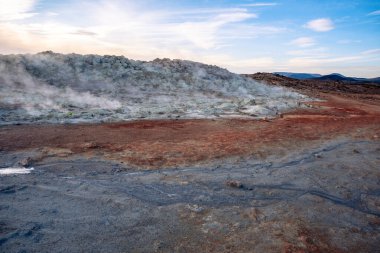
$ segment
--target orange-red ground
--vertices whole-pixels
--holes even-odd
[[[378,139],[380,131],[380,95],[360,95],[346,96],[331,94],[318,94],[326,101],[320,102],[313,102],[309,104],[310,108],[286,113],[275,119],[265,120],[237,119],[167,120],[148,120],[119,123],[67,125],[31,125],[9,126],[0,127],[0,149],[10,151],[37,148],[57,149],[64,150],[70,154],[99,155],[109,159],[120,161],[143,168],[160,167],[170,167],[210,162],[217,159],[246,157],[251,156],[262,158],[272,155],[282,156],[292,149],[330,139],[340,137]]]

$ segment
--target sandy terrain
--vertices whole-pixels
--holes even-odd
[[[0,176],[0,251],[5,252],[310,252],[379,252],[380,238],[380,89],[371,87],[343,92],[322,92],[321,88],[307,89],[292,87],[322,100],[307,103],[308,108],[287,112],[273,119],[258,120],[229,118],[186,120],[147,120],[119,123],[62,125],[46,124],[0,126],[0,167],[25,166],[35,168],[30,174],[20,175]]]

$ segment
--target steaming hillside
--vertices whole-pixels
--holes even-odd
[[[278,87],[272,87],[232,73],[222,68],[189,61],[162,59],[157,59],[151,62],[135,61],[118,56],[79,55],[75,54],[66,55],[49,52],[45,52],[34,55],[6,55],[0,56],[0,123],[5,124],[20,122],[90,122],[124,120],[140,118],[194,118],[213,117],[233,115],[247,115],[258,117],[275,115],[282,111],[299,106],[299,102],[307,99],[303,95]]]

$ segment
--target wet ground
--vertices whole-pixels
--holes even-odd
[[[318,97],[326,100],[308,104],[309,108],[284,114],[275,119],[260,120],[238,119],[152,121],[88,125],[21,125],[0,127],[0,167],[26,166],[35,168],[30,174],[0,176],[0,252],[7,252],[380,252],[380,109],[379,96],[371,94],[341,95],[322,93]]]

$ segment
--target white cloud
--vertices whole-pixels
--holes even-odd
[[[330,63],[350,62],[362,59],[362,57],[358,56],[348,56],[344,57],[323,58],[306,57],[294,58],[290,59],[288,62],[290,66],[305,66],[303,67],[310,66],[308,67],[314,66],[318,66]]]
[[[314,31],[321,32],[326,32],[331,30],[334,29],[334,25],[332,21],[328,18],[320,18],[322,19],[317,19],[309,21],[304,27],[305,27]]]
[[[51,49],[61,52],[71,50],[81,53],[84,47],[86,52],[92,49],[94,53],[99,53],[99,47],[102,53],[111,47],[113,52],[119,52],[119,54],[126,54],[130,57],[136,56],[140,58],[169,57],[177,54],[177,58],[183,56],[177,52],[186,52],[204,50],[217,49],[227,44],[225,39],[236,38],[243,36],[254,37],[252,30],[244,30],[240,28],[245,20],[257,18],[257,15],[244,8],[214,8],[178,10],[171,11],[163,10],[142,9],[135,3],[124,1],[103,1],[99,3],[90,2],[75,3],[79,6],[68,5],[68,10],[59,9],[61,15],[46,19],[41,15],[34,23],[24,22],[2,24],[0,28],[0,51],[8,53],[20,51],[24,52],[29,47],[31,51]],[[255,35],[276,32],[274,28],[256,26]],[[70,17],[76,18],[81,17],[81,24],[69,24]],[[28,5],[23,8],[13,8],[22,13],[30,9],[32,5]]]
[[[218,43],[218,37],[217,33],[223,26],[228,24],[242,21],[251,18],[257,17],[253,14],[245,12],[236,12],[234,13],[227,13],[219,14],[216,16],[205,21],[195,22],[187,22],[174,25],[170,27],[171,32],[192,43],[196,46],[203,49],[210,49],[215,47]]]
[[[271,36],[279,34],[288,31],[285,27],[274,26],[270,25],[265,25],[247,24],[241,23],[243,24],[235,25],[235,24],[228,26],[225,27],[219,31],[219,34],[222,39],[229,39],[233,40],[240,39],[250,39],[257,38],[261,36]]]
[[[51,17],[57,16],[60,14],[56,12],[48,12],[46,13],[45,14],[45,15]]]
[[[367,55],[376,55],[380,54],[380,49],[378,48],[379,49],[375,49],[367,50],[363,52],[362,53],[362,54]]]
[[[10,1],[6,0],[0,0],[0,21],[7,21],[24,19],[35,15],[37,13],[32,13],[33,8],[36,3],[36,0],[14,0]]]
[[[273,3],[274,2],[270,3],[257,3],[243,4],[239,6],[250,7],[254,7],[269,6],[273,6],[277,5],[277,3]]]
[[[222,55],[200,55],[192,60],[196,61],[207,62],[208,64],[212,64],[229,69],[231,71],[238,73],[253,73],[261,71],[265,71],[267,72],[273,70],[275,67],[276,62],[275,62],[274,58],[268,56],[260,57],[253,57],[241,59],[237,59],[228,55]]]
[[[296,46],[305,48],[306,47],[310,47],[316,44],[314,39],[310,37],[302,37],[298,38],[290,42],[291,45],[296,45]]]
[[[271,57],[260,57],[256,58],[246,59],[241,60],[237,60],[229,62],[229,64],[232,68],[232,66],[235,68],[265,68],[272,67],[274,64],[274,59]]]
[[[338,67],[342,68],[347,67],[358,66],[361,64],[367,64],[370,62],[380,64],[380,49],[373,49],[356,54],[347,56],[334,56],[330,55],[325,57],[312,57],[314,56],[300,57],[292,58],[288,60],[287,65],[292,68],[303,67],[307,68],[308,67],[312,68],[313,67],[322,67],[327,68],[334,69]],[[376,74],[378,76],[378,70]],[[376,73],[372,73],[373,76]]]
[[[205,8],[162,10],[150,9],[131,1],[109,1],[96,2],[90,1],[76,2],[59,9],[59,16],[56,9],[47,10],[33,20],[12,22],[0,23],[0,53],[35,53],[40,51],[51,50],[63,53],[70,53],[74,52],[86,54],[90,53],[124,55],[131,59],[149,60],[162,57],[185,59],[218,65],[234,71],[248,73],[255,71],[264,71],[273,67],[275,61],[270,57],[257,57],[245,58],[225,54],[220,48],[232,45],[238,39],[249,39],[271,35],[283,32],[284,28],[267,25],[250,24],[244,21],[257,18],[257,15],[246,8]],[[18,12],[23,13],[34,9],[32,4],[27,8],[15,8]],[[80,16],[79,22],[70,22]]]
[[[380,15],[380,10],[376,10],[378,11],[374,11],[368,14],[370,16],[376,15]]]
[[[247,12],[246,8],[195,8],[191,9],[183,9],[172,11],[163,11],[161,12],[163,16],[171,16],[169,17],[177,16],[175,17],[182,16],[191,16],[196,15],[196,17],[198,17],[204,14],[216,14],[234,12]]]
[[[305,57],[322,58],[328,56],[327,53],[328,49],[324,47],[321,47],[317,48],[312,48],[299,50],[295,50],[287,51],[286,54],[292,56],[301,56]]]

